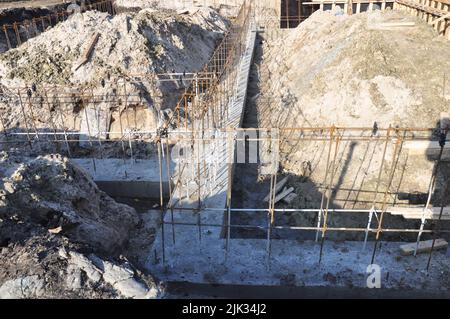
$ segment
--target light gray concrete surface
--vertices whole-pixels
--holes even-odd
[[[159,170],[160,168],[158,159],[137,160],[126,159],[128,160],[118,159],[71,159],[72,162],[87,171],[99,187],[102,190],[113,197],[124,197],[148,199],[156,199],[160,197],[160,179]],[[163,196],[169,197],[169,182],[167,166],[167,161],[163,161],[162,166]]]
[[[148,256],[147,269],[160,280],[173,283],[216,284],[232,287],[236,286],[287,287],[293,286],[300,287],[350,290],[356,288],[367,290],[367,268],[371,262],[373,243],[369,242],[365,251],[362,242],[325,242],[322,261],[319,265],[320,244],[310,241],[270,240],[270,258],[267,240],[247,239],[231,239],[227,241],[223,236],[224,212],[204,209],[224,209],[226,200],[228,165],[226,165],[226,151],[225,154],[214,154],[224,160],[217,173],[214,190],[205,197],[198,212],[184,211],[176,208],[166,213],[165,221],[176,225],[167,224],[158,231],[154,245]],[[421,292],[431,291],[440,295],[449,296],[450,259],[448,253],[434,252],[430,274],[425,271],[428,258],[427,253],[416,257],[400,257],[398,242],[382,243],[381,249],[377,252],[375,261],[381,268],[381,287],[393,291],[416,291]],[[229,127],[237,127],[241,124],[251,59],[254,47],[255,33],[249,35],[247,53],[241,65],[238,88],[243,91],[237,92],[235,102],[230,108]],[[180,196],[175,207],[196,207],[196,200]],[[185,193],[186,189],[177,188],[174,195],[178,192]]]
[[[191,227],[192,238],[190,242],[190,248],[186,251],[185,241],[178,236],[174,246],[168,239],[170,249],[166,249],[166,264],[153,260],[150,268],[156,276],[168,282],[213,283],[227,285],[294,286],[305,287],[354,288],[367,288],[368,268],[371,262],[373,243],[370,242],[364,251],[362,242],[325,242],[322,261],[319,265],[320,244],[312,241],[299,242],[287,240],[272,240],[270,259],[267,250],[267,241],[252,239],[232,239],[229,244],[228,254],[224,247],[224,241],[213,238],[204,229],[201,243],[195,234],[196,229]],[[442,292],[450,295],[450,255],[446,252],[438,251],[434,252],[429,275],[426,271],[429,254],[421,254],[416,257],[411,256],[401,257],[399,247],[401,243],[383,243],[381,250],[377,251],[375,262],[381,268],[381,288],[397,290],[429,290]],[[176,236],[185,231],[179,225],[176,229]]]

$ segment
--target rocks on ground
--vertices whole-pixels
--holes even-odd
[[[29,159],[11,157],[5,153],[1,153],[0,162],[0,298],[156,298],[160,293],[159,288],[151,277],[142,273],[131,265],[124,256],[129,248],[129,239],[142,222],[140,217],[133,208],[117,203],[102,192],[98,188],[86,173],[73,165],[67,160],[56,155]]]

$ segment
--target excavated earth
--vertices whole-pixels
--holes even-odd
[[[23,143],[11,142],[11,136],[3,133],[20,133],[32,127],[34,132],[51,131],[53,126],[70,131],[80,131],[87,109],[93,105],[107,114],[108,129],[117,131],[119,119],[130,125],[127,130],[156,127],[160,110],[173,108],[188,81],[176,78],[173,82],[157,82],[156,73],[171,73],[196,72],[206,63],[229,26],[229,21],[210,8],[199,7],[177,13],[173,10],[145,8],[112,16],[94,11],[73,15],[66,21],[0,56],[0,108],[2,123],[0,169],[0,298],[161,298],[165,293],[165,288],[150,275],[140,271],[145,261],[142,252],[150,249],[157,229],[160,225],[160,212],[146,210],[138,211],[128,205],[120,204],[101,191],[85,171],[57,153],[67,153],[63,143],[50,143],[50,138],[40,137],[29,143],[29,148]],[[69,144],[72,157],[94,156],[105,157],[130,156],[121,152],[121,142],[115,142],[84,146],[72,140]],[[80,57],[86,50],[97,31],[100,35],[90,60],[78,68]],[[149,142],[134,146],[134,156],[149,156],[153,149]],[[102,101],[88,102],[75,96],[88,92],[102,97]],[[21,102],[15,91],[18,87],[34,88]],[[118,78],[125,78],[126,86],[118,82]],[[124,119],[134,118],[133,125]],[[111,107],[111,100],[118,102]]]
[[[140,261],[138,257],[143,249],[149,249],[157,222],[153,219],[151,228],[148,215],[137,213],[134,208],[118,203],[101,191],[84,171],[58,155],[51,155],[29,159],[2,152],[0,159],[0,298],[71,298],[75,297],[90,298],[154,298],[161,296],[162,290],[151,276],[139,272]]]
[[[122,138],[121,132],[131,132],[135,130],[151,130],[156,128],[160,120],[170,115],[191,79],[179,75],[167,81],[159,81],[161,73],[177,73],[181,74],[199,71],[207,62],[229,26],[229,21],[212,9],[205,7],[198,7],[178,13],[173,10],[148,8],[135,12],[126,12],[114,16],[94,11],[74,14],[65,21],[19,47],[0,55],[0,109],[3,127],[8,130],[24,131],[31,128],[41,131],[65,128],[69,131],[88,131],[94,140],[97,136],[94,132],[110,132],[109,139]],[[87,63],[81,65],[82,57],[91,44],[97,32],[100,36]],[[20,99],[17,92],[18,87],[31,89],[23,91]],[[104,134],[98,137],[104,139],[108,137]],[[23,103],[25,110],[20,112]]]
[[[25,149],[28,155],[45,154],[64,151],[71,156],[119,157],[132,155],[146,158],[155,152],[151,143],[129,142],[130,148],[124,155],[123,143],[117,142],[127,133],[153,130],[171,114],[185,88],[190,82],[190,78],[174,76],[172,80],[158,81],[158,74],[193,72],[199,71],[207,62],[229,26],[229,21],[210,8],[196,7],[180,12],[174,10],[146,8],[142,10],[121,13],[115,16],[93,11],[72,15],[69,19],[17,48],[0,55],[0,116],[2,128],[15,133],[32,132],[82,132],[84,140],[109,140],[106,144],[78,143],[79,136],[70,135],[69,140],[70,154],[63,143],[50,143],[55,137],[41,136],[40,142],[31,149]],[[81,58],[97,32],[101,34],[89,61],[78,68]],[[27,139],[23,136],[15,136],[14,141],[20,140],[20,144],[9,142],[7,150],[16,147],[23,147]],[[20,99],[17,93],[17,87],[30,89],[23,90]],[[0,142],[6,137],[1,135]]]
[[[450,62],[448,58],[450,43],[420,19],[394,11],[374,11],[348,16],[338,11],[317,11],[297,28],[280,32],[268,29],[262,34],[260,56],[253,70],[253,76],[259,84],[250,90],[247,108],[254,109],[250,126],[267,128],[318,127],[366,127],[370,129],[361,135],[373,141],[341,142],[336,155],[333,188],[330,203],[331,208],[370,209],[375,199],[376,206],[381,208],[384,192],[388,186],[390,168],[395,165],[396,171],[388,192],[387,205],[424,207],[423,196],[420,202],[399,197],[400,192],[414,198],[418,194],[426,194],[435,161],[427,155],[412,155],[402,148],[399,158],[393,162],[395,143],[388,144],[378,197],[374,195],[383,155],[384,141],[378,138],[381,132],[372,133],[375,121],[378,128],[396,127],[427,128],[438,128],[441,115],[450,111],[450,86],[444,82],[450,73]],[[325,179],[329,142],[313,142],[299,139],[305,132],[283,131],[280,135],[281,139],[280,174],[278,180],[289,175],[288,187],[294,187],[297,198],[289,204],[279,203],[276,208],[320,208],[323,194],[330,181],[331,171]],[[264,208],[269,204],[261,201],[269,192],[269,183],[253,169],[254,173],[237,175],[236,191],[244,208]],[[284,213],[277,216],[276,225],[316,227],[317,213]],[[367,214],[330,214],[328,227],[367,227]],[[449,175],[450,169],[448,162],[441,165],[432,205],[440,206],[444,185]],[[385,219],[385,226],[419,229],[420,221],[408,221],[400,217]],[[266,225],[265,215],[255,219],[247,214],[237,217],[243,223]],[[330,234],[333,239],[361,240],[361,234]],[[431,134],[418,132],[408,133],[406,137],[418,136],[437,141],[437,130]],[[329,139],[329,130],[315,132],[316,137]],[[414,235],[401,234],[402,240],[414,240]],[[392,236],[384,233],[383,238],[399,239],[398,235]],[[337,146],[333,142],[330,164]],[[351,135],[359,134],[348,130],[340,134]],[[301,232],[295,232],[294,237],[303,239]],[[399,22],[411,26],[394,26]],[[306,238],[315,237],[312,231]],[[377,227],[374,219],[372,226]]]

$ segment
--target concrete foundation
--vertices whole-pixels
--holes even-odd
[[[158,159],[141,160],[105,159],[71,159],[72,162],[87,171],[102,191],[113,197],[125,197],[143,199],[160,199],[160,177],[159,172],[160,168]],[[162,171],[163,197],[169,197],[169,181],[166,161],[162,162]]]
[[[368,289],[369,270],[374,244],[371,233],[365,250],[362,242],[341,242],[325,241],[322,253],[323,259],[319,262],[321,244],[313,241],[244,239],[232,239],[227,236],[228,221],[225,209],[228,177],[230,167],[225,160],[218,173],[215,190],[203,200],[199,208],[195,199],[180,198],[175,209],[166,212],[165,223],[158,232],[152,250],[149,252],[146,269],[160,280],[176,286],[184,285],[191,288],[219,285],[225,289],[232,287],[246,287],[248,292],[253,287],[271,288],[266,290],[280,291],[290,288],[300,291],[331,291],[350,292],[355,290],[379,297],[386,294],[407,291],[412,294],[426,295],[429,291],[436,295],[450,297],[448,278],[450,273],[448,252],[434,251],[429,274],[426,270],[429,254],[421,254],[416,257],[402,256],[399,247],[403,242],[383,242],[376,254],[375,263],[380,271],[380,290]],[[231,118],[227,127],[236,127],[241,126],[251,59],[255,37],[253,32],[249,37],[246,57],[241,65],[238,88],[243,88],[244,92],[237,92],[235,102],[230,107]],[[180,210],[179,206],[194,208],[198,207],[198,211]],[[269,293],[265,297],[275,297]]]

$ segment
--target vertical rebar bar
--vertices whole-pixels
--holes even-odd
[[[16,35],[16,38],[17,46],[19,46],[23,43],[22,42],[17,26],[17,24],[15,21],[13,24],[13,28]]]
[[[3,25],[3,29],[5,34],[6,42],[7,40],[8,49],[11,49],[12,48],[10,40],[8,35],[8,31],[6,25]]]
[[[65,142],[69,158],[71,157],[71,151],[70,146],[68,140],[68,136],[67,131],[65,125],[65,118],[63,115],[63,109],[59,107],[62,105],[58,105],[54,107],[56,108],[55,109],[59,115],[61,123],[63,129]],[[58,94],[56,90],[56,85],[54,88],[55,93],[54,95],[54,99],[55,101],[59,101]],[[47,92],[48,91],[44,89],[46,98],[48,99]]]
[[[22,99],[20,90],[18,90],[18,97],[20,104],[21,109],[23,117],[25,122],[26,134],[30,149],[32,150],[33,149],[32,142],[30,137],[29,130],[28,122]]]
[[[323,253],[323,249],[325,241],[325,237],[327,229],[328,215],[329,206],[331,201],[334,178],[336,172],[335,167],[337,155],[339,151],[340,139],[339,133],[338,132],[336,139],[335,145],[335,149],[332,162],[331,165],[331,173],[330,182],[327,189],[327,200],[324,215],[323,225],[322,232],[322,237],[320,251],[319,259],[319,263],[320,265],[322,259]]]
[[[429,205],[430,207],[432,197],[435,190],[437,176],[441,162],[444,149],[445,148],[441,147],[440,150],[436,164],[435,164],[433,169],[432,174],[429,185],[427,201],[424,208],[423,209],[421,220],[420,230],[417,237],[416,244],[414,252],[414,256],[416,256],[420,241],[426,221],[426,213],[428,210]]]
[[[169,137],[167,137],[166,140],[166,147],[167,157],[166,155],[167,163],[168,183],[169,195],[168,208],[169,208],[171,212],[172,232],[172,237],[173,243],[175,246],[175,231],[174,218],[174,214],[172,202],[172,184],[171,163],[171,158],[169,150]]]
[[[388,183],[385,190],[383,200],[380,219],[379,218],[378,225],[374,246],[371,262],[372,265],[375,260],[376,250],[380,241],[384,216],[386,212],[387,206],[387,199],[392,183],[395,174],[396,166],[396,159],[400,156],[401,150],[401,146],[403,142],[403,137],[399,138],[397,133],[397,139],[392,157],[392,161],[390,170]]]
[[[328,177],[329,172],[329,168],[331,157],[332,148],[334,141],[334,134],[335,128],[333,125],[330,129],[330,136],[329,143],[330,143],[327,157],[327,161],[325,171],[324,184],[326,184]],[[318,219],[317,226],[316,237],[315,241],[318,242],[320,230],[319,229],[321,225],[321,219],[323,215],[323,209],[325,202],[325,190],[322,194],[321,199],[321,203],[320,210],[318,213]]]
[[[447,204],[447,195],[449,191],[450,177],[448,177],[441,197],[441,206],[436,228],[433,232],[433,239],[429,256],[427,264],[427,272],[429,272],[430,267],[433,253],[438,235],[440,234],[441,226],[442,219],[444,210]]]
[[[161,144],[160,137],[158,137],[157,146],[158,151],[159,169],[159,177],[160,199],[161,222],[162,242],[162,248],[163,264],[165,264],[165,228],[164,211],[164,207],[163,188],[163,184],[162,179],[163,181],[162,170],[162,163],[161,148],[162,148]]]
[[[373,211],[377,219],[378,219],[377,211],[376,206],[379,190],[379,188],[381,181],[387,150],[389,142],[391,138],[391,127],[390,125],[388,130],[387,130],[384,148],[383,151],[382,157],[378,174],[377,179],[374,195],[374,198],[372,204],[371,212]],[[363,249],[365,249],[367,242],[369,233],[367,230],[365,237],[364,243],[363,245]],[[369,216],[369,223],[371,223],[372,217],[373,216]],[[374,150],[375,152],[376,145],[374,146]]]

